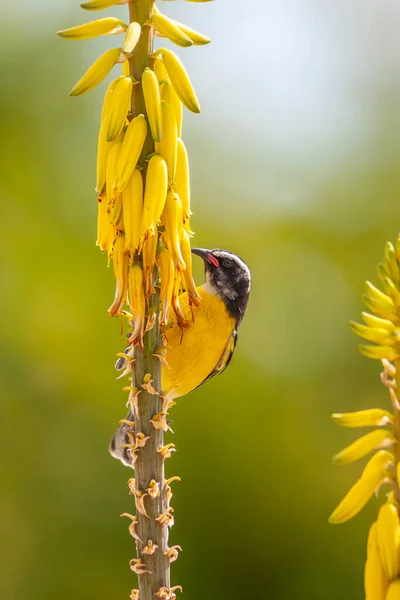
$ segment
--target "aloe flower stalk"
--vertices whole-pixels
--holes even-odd
[[[348,464],[375,451],[362,474],[330,517],[330,522],[334,524],[343,523],[358,514],[374,493],[378,493],[382,486],[387,486],[386,500],[379,510],[377,519],[371,526],[368,538],[364,582],[366,600],[400,600],[400,489],[400,404],[398,398],[398,390],[400,386],[400,235],[394,247],[390,242],[386,243],[383,261],[378,267],[381,290],[368,281],[365,285],[364,301],[370,312],[362,312],[363,324],[351,322],[352,331],[370,343],[359,347],[360,351],[369,358],[380,360],[382,364],[381,382],[388,389],[391,406],[391,411],[373,408],[357,412],[332,415],[334,422],[345,427],[377,427],[340,452],[333,458],[336,464]]]
[[[164,329],[172,315],[183,329],[188,325],[181,311],[178,297],[184,286],[188,291],[190,303],[199,305],[199,298],[193,281],[190,248],[191,226],[189,163],[185,146],[181,138],[183,105],[192,112],[200,113],[200,105],[188,74],[182,62],[173,51],[163,48],[153,51],[154,36],[165,37],[183,48],[210,43],[209,38],[185,25],[169,18],[156,8],[154,0],[88,0],[80,5],[84,10],[97,11],[116,5],[124,5],[126,21],[109,16],[57,32],[64,39],[82,40],[102,36],[123,36],[117,47],[107,50],[89,68],[70,92],[70,96],[80,96],[100,84],[110,72],[121,69],[106,90],[101,115],[98,142],[96,186],[98,215],[96,243],[112,265],[115,277],[115,295],[108,312],[121,320],[128,334],[128,349],[117,356],[130,363],[124,374],[129,376],[129,383],[124,388],[134,417],[132,421],[123,420],[129,442],[123,445],[135,474],[127,483],[137,514],[123,513],[130,521],[129,532],[136,542],[137,557],[130,560],[130,567],[138,578],[138,587],[131,591],[130,600],[174,600],[181,586],[170,586],[170,563],[177,559],[180,546],[168,547],[168,529],[174,525],[171,483],[180,477],[165,479],[164,464],[175,448],[173,443],[165,444],[164,436],[168,429],[168,412],[174,403],[161,395],[161,366],[164,360]]]

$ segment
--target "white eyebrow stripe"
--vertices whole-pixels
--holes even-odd
[[[239,264],[248,275],[249,280],[251,280],[251,276],[250,271],[248,267],[245,262],[236,255],[233,253],[229,251],[224,251],[224,255],[225,254],[232,256],[235,261]]]

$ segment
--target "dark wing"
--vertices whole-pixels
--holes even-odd
[[[213,370],[195,389],[196,389],[202,385],[207,381],[216,375],[222,373],[226,369],[229,364],[231,360],[237,344],[238,334],[236,328],[233,332],[223,353],[215,368]]]

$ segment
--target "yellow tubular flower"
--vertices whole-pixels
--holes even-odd
[[[112,102],[113,94],[115,88],[120,78],[121,77],[118,77],[111,82],[108,87],[104,98],[101,116],[101,122],[103,122],[106,117],[109,116],[111,103]]]
[[[177,128],[177,134],[180,139],[182,132],[182,121],[183,109],[182,104],[170,83],[165,82],[162,87],[161,99],[170,106],[174,114]]]
[[[362,312],[362,317],[364,321],[369,327],[381,329],[386,329],[390,333],[395,330],[395,325],[389,320],[380,318],[374,315],[370,314],[366,312]]]
[[[125,242],[123,234],[119,234],[115,241],[112,250],[112,256],[114,268],[114,273],[116,281],[116,289],[113,303],[108,310],[111,317],[116,316],[122,309],[126,302],[128,282],[128,267],[129,261],[128,257],[124,252]]]
[[[189,220],[191,215],[190,204],[190,174],[188,157],[185,145],[181,139],[178,139],[177,146],[177,164],[175,180],[175,189],[181,199],[183,215],[184,229],[190,234],[192,233],[190,229],[190,222]]]
[[[143,70],[142,79],[142,87],[145,103],[147,115],[152,135],[155,142],[159,142],[162,137],[162,125],[161,104],[159,83],[156,75],[151,69],[147,68]]]
[[[111,17],[107,17],[71,28],[58,31],[57,34],[61,37],[76,40],[81,40],[88,39],[104,35],[112,35],[124,32],[129,26],[119,19]]]
[[[171,254],[167,248],[161,247],[157,257],[157,263],[160,273],[160,290],[161,310],[160,325],[163,329],[168,324],[170,307],[172,303],[172,297],[174,289],[175,275],[175,270]]]
[[[68,94],[71,96],[79,96],[91,90],[95,87],[105,78],[119,58],[122,48],[115,48],[106,51],[98,58]]]
[[[175,271],[175,274],[173,290],[171,302],[174,313],[175,313],[176,319],[180,327],[186,328],[189,324],[182,310],[180,303],[179,296],[181,292],[181,280],[180,273]]]
[[[386,600],[400,600],[400,581],[399,579],[397,580],[392,582],[389,586],[386,596]]]
[[[136,46],[140,38],[141,32],[141,28],[140,24],[136,22],[131,22],[126,31],[125,39],[123,47],[123,51],[128,54],[131,54]]]
[[[191,39],[193,45],[206,45],[210,43],[211,39],[204,35],[192,29],[186,25],[178,21],[170,19],[172,22]]]
[[[162,54],[163,63],[167,71],[168,76],[173,86],[175,91],[182,102],[189,110],[195,113],[200,113],[200,106],[196,95],[187,72],[179,57],[173,52],[165,48],[157,50],[156,56]]]
[[[361,324],[351,321],[350,324],[352,331],[361,337],[370,341],[378,343],[384,345],[390,345],[394,344],[394,339],[390,338],[390,334],[387,329],[381,328],[376,328]]]
[[[378,545],[381,559],[384,570],[388,579],[392,580],[399,576],[400,572],[400,559],[399,555],[400,547],[400,526],[397,508],[391,503],[387,502],[379,509],[377,524],[377,533]]]
[[[193,279],[192,270],[192,256],[191,251],[189,234],[184,230],[182,232],[181,242],[180,246],[182,255],[186,268],[183,270],[182,275],[184,280],[185,288],[188,294],[190,304],[194,304],[198,307],[200,302],[200,297],[196,289],[195,283]]]
[[[164,242],[170,251],[176,268],[182,270],[186,268],[185,262],[182,256],[180,244],[183,230],[182,221],[182,208],[179,196],[170,189],[168,191],[162,219],[165,229],[163,236]]]
[[[396,359],[398,355],[396,351],[393,347],[387,346],[379,346],[359,345],[359,349],[361,353],[370,358],[381,360],[382,359],[386,359],[391,361]]]
[[[146,298],[155,293],[153,282],[153,276],[154,268],[156,260],[156,255],[158,240],[158,235],[159,234],[155,233],[150,235],[144,240],[142,248],[143,268],[143,277],[145,294]]]
[[[174,183],[177,161],[177,127],[174,113],[171,107],[164,102],[161,102],[162,128],[162,141],[156,144],[156,151],[165,159],[168,170],[168,179],[170,186]]]
[[[111,148],[113,144],[107,142],[107,135],[108,129],[109,117],[107,116],[102,122],[100,127],[100,131],[98,137],[97,162],[97,171],[96,190],[99,194],[103,192],[106,184],[106,169],[108,157]]]
[[[118,80],[114,89],[110,103],[109,113],[110,113],[108,130],[107,135],[107,141],[110,142],[114,140],[121,132],[125,124],[128,112],[130,109],[133,81],[131,77],[121,76]]]
[[[141,239],[150,234],[154,233],[161,216],[165,204],[168,184],[168,175],[166,162],[161,156],[156,154],[149,161],[146,177],[146,181],[143,208],[141,224]]]
[[[377,524],[375,521],[371,527],[369,532],[367,546],[367,558],[365,566],[364,574],[365,600],[385,600],[389,583],[384,571],[381,560],[378,547],[377,528]]]
[[[151,24],[155,27],[156,31],[174,43],[180,46],[187,47],[193,44],[192,40],[184,33],[182,29],[177,26],[174,22],[164,15],[154,6],[154,12],[150,20]]]
[[[122,193],[122,199],[124,219],[125,237],[125,246],[124,251],[132,253],[132,252],[136,251],[139,245],[140,229],[142,211],[143,197],[143,181],[141,173],[136,169],[135,169],[128,183],[125,187]]]
[[[363,436],[340,452],[333,457],[333,462],[337,464],[348,464],[358,460],[373,451],[379,449],[387,448],[393,445],[394,437],[392,433],[386,430],[380,429],[371,432]]]
[[[107,201],[105,195],[99,195],[98,200],[98,210],[97,233],[97,238],[96,245],[100,247],[101,251],[108,250],[113,241],[114,234],[114,230],[110,222],[109,214],[107,210]]]
[[[160,86],[164,83],[170,83],[169,77],[168,76],[167,71],[160,56],[154,56],[154,71],[157,77]]]
[[[339,425],[346,427],[358,427],[381,426],[393,423],[393,416],[388,411],[381,409],[369,409],[367,410],[349,413],[336,413],[332,415],[333,421]]]
[[[90,11],[101,10],[115,5],[124,4],[130,0],[89,0],[79,5],[84,9]],[[195,0],[188,0],[193,1]]]
[[[122,139],[120,138],[115,141],[110,150],[108,154],[107,162],[106,167],[106,189],[107,199],[110,204],[118,194],[116,190],[116,184],[117,166],[122,146]]]
[[[147,123],[143,114],[136,116],[129,124],[124,135],[124,136],[116,170],[116,177],[115,182],[118,192],[122,192],[130,179],[133,172],[137,165],[147,134]]]
[[[145,301],[143,287],[143,277],[142,270],[138,264],[134,264],[130,269],[129,274],[129,304],[132,317],[131,326],[132,324],[133,331],[129,339],[129,343],[136,345],[143,345],[143,338],[145,319]]]
[[[390,466],[394,462],[394,458],[392,454],[384,450],[380,450],[373,456],[367,464],[360,479],[356,482],[339,505],[330,516],[329,521],[332,524],[339,524],[345,522],[358,514],[366,504],[374,493],[387,479],[389,474],[388,470]]]

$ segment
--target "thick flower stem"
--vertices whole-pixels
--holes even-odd
[[[164,469],[164,458],[156,450],[164,444],[164,429],[156,429],[151,422],[152,418],[162,411],[162,396],[150,393],[141,387],[146,375],[151,374],[152,385],[157,392],[161,393],[161,362],[153,353],[162,345],[158,319],[152,328],[144,337],[144,348],[136,347],[132,369],[132,384],[141,390],[135,414],[135,434],[141,433],[149,438],[139,452],[134,466],[136,490],[145,495],[143,503],[147,516],[138,510],[137,514],[138,522],[137,533],[141,541],[136,541],[137,557],[150,573],[138,574],[139,584],[140,600],[154,600],[156,592],[163,587],[170,588],[170,568],[169,559],[164,554],[168,548],[168,527],[155,519],[167,511]],[[153,45],[153,28],[145,24],[152,15],[154,0],[132,0],[129,4],[129,12],[130,22],[138,22],[142,28],[141,37],[133,55],[129,58],[131,75],[140,82],[143,70],[148,67]],[[146,114],[141,84],[133,85],[132,106],[132,115]],[[141,163],[146,171],[144,160],[154,149],[154,142],[149,131],[142,153]],[[158,292],[150,298],[150,314],[158,314],[160,301]],[[160,494],[154,498],[146,492],[153,480],[159,485]],[[153,545],[157,546],[153,553],[142,552],[145,548]]]
[[[138,532],[141,542],[137,541],[137,555],[151,572],[139,576],[139,582],[140,600],[154,600],[154,594],[163,586],[170,588],[170,567],[168,558],[164,554],[168,547],[168,527],[159,523],[156,518],[167,511],[167,503],[165,489],[164,460],[157,450],[163,444],[164,433],[162,429],[155,429],[150,420],[162,410],[162,398],[142,390],[139,396],[137,413],[135,417],[135,432],[141,432],[150,438],[140,450],[135,466],[135,473],[136,489],[145,493],[153,480],[159,484],[160,495],[154,499],[147,495],[144,504],[148,517],[138,511]],[[161,345],[160,331],[157,322],[152,330],[146,334],[144,342],[144,349],[136,348],[133,370],[133,383],[139,388],[145,374],[151,373],[154,389],[161,390],[161,366],[159,361],[153,354]],[[153,554],[143,554],[143,549],[150,539],[158,547]],[[153,306],[158,304],[159,298],[157,294],[152,297]]]

